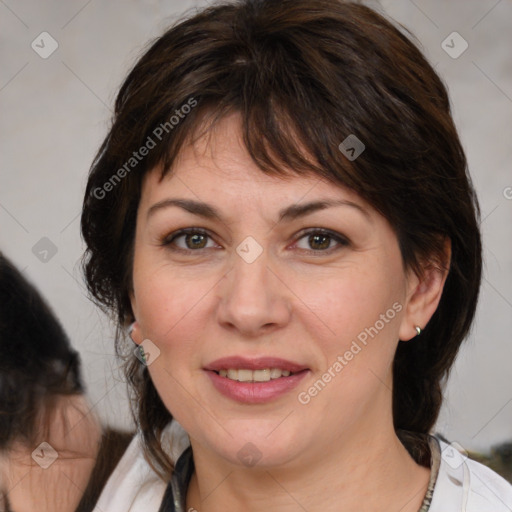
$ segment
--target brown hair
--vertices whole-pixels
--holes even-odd
[[[312,173],[354,190],[388,220],[396,232],[405,265],[420,274],[426,263],[440,262],[445,238],[451,241],[452,254],[450,269],[439,306],[422,335],[410,343],[399,343],[394,362],[393,411],[395,428],[426,435],[434,425],[442,402],[442,385],[474,317],[481,277],[481,244],[478,226],[478,205],[467,171],[466,159],[452,119],[446,87],[413,42],[401,30],[369,8],[359,4],[328,0],[245,0],[214,5],[175,25],[153,43],[125,79],[116,101],[113,124],[94,161],[86,188],[81,225],[87,248],[83,261],[88,288],[99,304],[116,315],[118,348],[123,337],[121,329],[133,319],[129,298],[136,214],[144,175],[161,162],[164,174],[172,171],[173,162],[186,138],[209,118],[209,127],[230,112],[240,112],[244,142],[255,163],[266,173],[283,176],[287,167],[297,174]],[[136,419],[155,467],[168,473],[173,469],[158,443],[161,431],[171,419],[149,377],[147,370],[134,357],[126,373],[133,389]],[[351,133],[367,146],[357,159],[350,161],[337,147]],[[130,158],[151,140],[156,144],[144,157],[131,162]],[[183,105],[197,103],[175,124],[171,117],[185,112]]]

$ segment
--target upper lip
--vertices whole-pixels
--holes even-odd
[[[289,371],[292,373],[296,373],[309,368],[306,367],[306,366],[280,358],[272,357],[247,358],[239,356],[232,356],[218,359],[210,363],[204,367],[205,370],[216,371],[230,369],[241,369],[258,370],[276,368]]]

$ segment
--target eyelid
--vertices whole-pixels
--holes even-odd
[[[335,231],[324,228],[314,227],[305,228],[297,233],[294,237],[293,245],[296,245],[299,240],[309,235],[315,234],[319,234],[328,236],[332,239],[337,242],[336,246],[325,250],[301,249],[299,250],[309,253],[320,255],[329,253],[349,245],[350,243],[349,239],[345,236]],[[161,241],[161,246],[169,246],[178,238],[184,235],[191,234],[198,234],[206,236],[214,242],[217,243],[209,231],[203,228],[190,227],[180,229],[164,237]],[[199,252],[205,249],[212,249],[211,247],[207,247],[198,249],[185,249],[180,247],[174,246],[172,250],[185,253],[192,253]]]
[[[345,236],[340,233],[324,228],[306,228],[302,230],[296,235],[294,245],[300,240],[308,235],[317,234],[325,235],[336,241],[338,245],[324,250],[302,249],[300,250],[318,255],[327,254],[346,246],[350,245],[350,240]]]
[[[201,228],[190,227],[188,228],[183,228],[173,232],[166,236],[161,239],[160,245],[165,246],[171,246],[176,239],[184,235],[191,234],[198,234],[203,235],[207,237],[216,243],[213,237],[207,229]],[[174,245],[173,250],[178,252],[191,253],[200,251],[200,249],[185,249]],[[210,248],[202,248],[205,249],[212,249]]]

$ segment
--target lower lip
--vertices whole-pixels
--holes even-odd
[[[206,371],[216,389],[225,396],[240,403],[255,404],[270,402],[290,391],[296,387],[309,371],[308,369],[286,377],[282,377],[265,382],[242,382],[233,380],[219,375],[213,371]]]

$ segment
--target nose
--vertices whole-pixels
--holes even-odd
[[[219,323],[224,327],[246,337],[254,338],[262,334],[268,334],[286,325],[290,321],[292,304],[290,291],[275,271],[270,268],[267,253],[263,252],[255,261],[249,263],[235,253],[233,267],[219,284],[220,298],[217,314]]]

